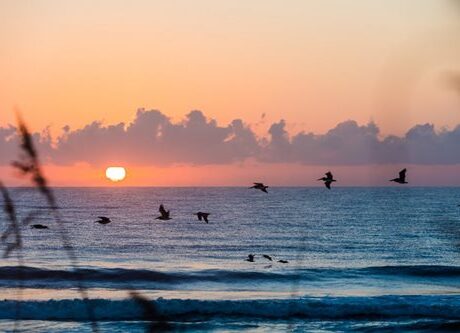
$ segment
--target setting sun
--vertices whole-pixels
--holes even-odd
[[[125,168],[121,167],[108,167],[105,173],[107,178],[112,181],[115,182],[122,181],[126,176],[126,172]]]

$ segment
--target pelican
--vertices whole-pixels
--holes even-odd
[[[103,224],[103,225],[113,222],[110,219],[110,218],[103,216],[99,216],[98,219],[100,219],[94,222],[96,223]]]
[[[389,180],[400,184],[406,184],[409,182],[406,182],[406,173],[407,171],[405,167],[404,169],[399,172],[399,176],[400,177]]]
[[[289,262],[286,260],[278,260],[279,263],[282,263],[285,264]]]
[[[251,254],[249,254],[247,259],[244,259],[249,262],[254,262],[254,259],[255,255]]]
[[[249,189],[255,188],[253,189],[258,189],[266,193],[268,193],[267,188],[270,186],[267,186],[262,183],[253,183],[254,185]]]
[[[331,183],[336,181],[333,177],[332,173],[329,170],[326,174],[325,172],[326,177],[321,177],[323,178],[318,179],[318,181],[324,181],[325,186],[329,189],[331,189]]]
[[[273,261],[272,257],[268,255],[265,254],[261,256],[263,256],[263,257],[270,261]]]
[[[208,217],[210,214],[211,213],[205,213],[200,211],[194,214],[195,215],[198,217],[199,221],[200,221],[204,220],[207,224],[208,222],[209,224]]]
[[[30,226],[32,227],[30,228],[37,229],[48,229],[48,226],[40,224],[34,224]]]
[[[159,208],[160,216],[156,217],[156,219],[163,220],[170,220],[170,210],[166,211],[162,203]]]

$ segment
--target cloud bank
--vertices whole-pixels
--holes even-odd
[[[73,130],[66,126],[56,140],[52,140],[47,132],[34,133],[34,138],[40,152],[43,162],[61,165],[71,165],[82,162],[97,166],[112,163],[126,163],[144,166],[150,165],[161,166],[177,164],[207,165],[218,164],[229,164],[250,159],[266,163],[296,163],[308,165],[348,165],[387,164],[405,163],[427,165],[447,165],[460,164],[460,125],[451,130],[436,131],[432,124],[415,125],[402,137],[393,136],[381,137],[376,124],[359,125],[351,120],[340,123],[323,135],[303,132],[292,135],[286,130],[286,125],[284,120],[271,124],[266,137],[258,137],[250,127],[239,118],[224,126],[219,126],[215,120],[207,118],[201,111],[191,111],[182,122],[174,123],[160,111],[139,109],[132,123],[126,124],[106,125],[96,121],[80,129]],[[8,164],[18,155],[18,140],[15,128],[12,126],[0,127],[0,165]]]

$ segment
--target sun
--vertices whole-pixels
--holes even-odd
[[[124,167],[117,167],[113,166],[107,168],[105,173],[107,178],[112,181],[114,182],[118,182],[123,180],[126,176],[126,171]]]

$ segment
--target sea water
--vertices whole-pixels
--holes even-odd
[[[47,225],[49,229],[40,230],[22,226],[23,266],[19,267],[15,252],[0,262],[0,331],[18,330],[40,332],[90,332],[92,328],[87,308],[91,310],[101,332],[144,332],[148,326],[144,309],[129,294],[134,290],[154,304],[157,317],[168,323],[168,330],[205,331],[314,331],[318,332],[394,330],[401,331],[434,331],[460,329],[460,188],[429,188],[397,186],[381,188],[269,188],[269,194],[246,188],[54,188],[62,224],[56,223],[39,191],[27,188],[9,189],[20,219],[32,211],[39,214],[33,222]],[[156,220],[160,203],[170,210],[172,219],[168,221]],[[67,236],[77,261],[74,268],[62,240]],[[208,224],[192,215],[199,211],[210,212]],[[9,222],[3,213],[0,217],[0,232],[6,231]],[[77,287],[81,283],[87,291],[90,300],[84,301]],[[95,223],[98,216],[107,216],[113,221],[106,225]],[[246,261],[248,254],[255,254],[255,262]],[[271,256],[273,261],[263,258],[263,254]]]

